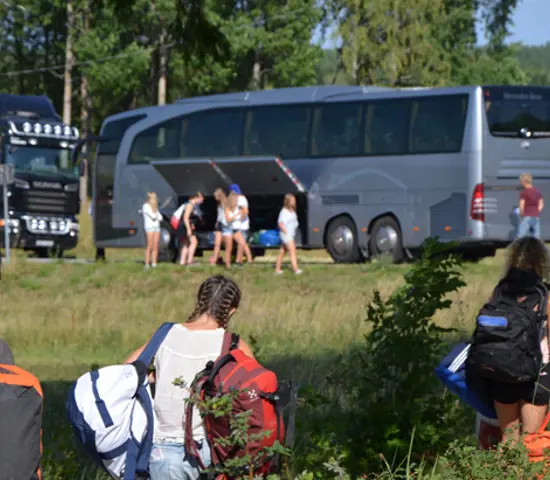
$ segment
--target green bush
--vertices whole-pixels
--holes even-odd
[[[329,394],[323,403],[321,393],[308,395],[308,406],[317,413],[309,416],[313,433],[309,437],[300,467],[305,468],[313,463],[320,464],[329,456],[340,459],[342,465],[354,476],[379,470],[384,466],[380,459],[382,454],[390,469],[396,466],[397,460],[407,453],[412,431],[416,430],[415,450],[411,452],[412,460],[418,460],[424,456],[434,458],[461,434],[465,434],[473,426],[473,416],[458,405],[454,397],[446,395],[433,372],[445,349],[444,335],[451,331],[437,326],[433,320],[435,313],[452,305],[448,295],[465,285],[461,276],[459,258],[449,254],[450,245],[444,245],[432,239],[425,242],[422,256],[405,275],[405,284],[384,301],[378,291],[368,305],[366,320],[371,328],[363,343],[337,368],[338,374],[331,382],[337,396]]]

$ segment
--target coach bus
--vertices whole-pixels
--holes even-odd
[[[350,263],[385,254],[399,263],[417,249],[428,236],[458,243],[474,256],[490,255],[514,239],[518,218],[515,212],[519,200],[519,174],[529,171],[543,194],[550,193],[550,88],[527,86],[479,86],[395,89],[380,87],[323,86],[213,95],[181,100],[169,105],[144,108],[106,117],[99,135],[105,140],[98,145],[94,185],[94,241],[97,248],[144,247],[140,208],[148,191],[156,191],[164,218],[161,237],[163,255],[174,258],[177,245],[167,219],[185,198],[199,190],[208,195],[204,205],[205,221],[199,248],[210,249],[209,234],[215,220],[214,189],[237,182],[250,202],[251,230],[275,229],[284,193],[296,193],[300,226],[299,246],[308,249],[326,248],[336,262]],[[542,237],[550,241],[550,208],[542,212]],[[252,246],[261,252],[267,246],[257,243]]]

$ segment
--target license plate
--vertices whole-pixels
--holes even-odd
[[[36,246],[39,247],[53,247],[54,243],[53,240],[37,240],[36,242]]]

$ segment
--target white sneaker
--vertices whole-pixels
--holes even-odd
[[[145,270],[147,270],[151,267],[149,265],[145,265],[144,269],[145,267]]]
[[[300,275],[304,272],[300,269],[294,272],[296,276],[297,275]]]
[[[157,266],[157,264],[152,264],[152,268],[156,268]]]
[[[281,270],[279,271],[275,271],[275,275],[276,275],[278,276],[283,274],[285,272]]]

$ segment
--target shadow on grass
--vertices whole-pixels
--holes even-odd
[[[74,438],[72,429],[68,421],[65,405],[68,393],[73,381],[57,380],[53,381],[41,381],[44,392],[44,427],[43,440],[44,452],[42,462],[45,480],[55,479],[96,480],[108,479],[109,477],[96,468]],[[327,355],[319,358],[303,357],[278,357],[265,362],[266,366],[276,372],[280,380],[292,380],[300,389],[312,384],[316,388],[327,389],[327,379],[330,375],[328,368],[335,365],[338,361],[338,355]],[[299,447],[303,443],[309,418],[303,406],[298,405],[296,432],[294,439],[294,445]],[[324,369],[325,373],[322,378],[311,378],[311,372],[317,372]],[[331,415],[337,413],[332,410]]]
[[[304,356],[276,357],[264,362],[266,366],[277,373],[279,380],[292,380],[309,400],[304,403],[303,395],[298,403],[296,429],[293,445],[294,449],[294,459],[292,463],[295,469],[312,468],[312,462],[319,471],[323,470],[322,463],[328,458],[317,458],[323,452],[315,453],[319,436],[330,437],[332,427],[336,428],[348,419],[342,407],[345,403],[345,399],[334,380],[341,371],[340,367],[347,359],[337,354],[327,353],[319,357]],[[44,444],[43,467],[46,479],[107,480],[108,476],[104,474],[89,461],[87,456],[77,444],[67,418],[65,403],[72,381],[44,381],[43,385],[45,400],[44,423]],[[319,399],[314,392],[322,392],[324,399]],[[374,425],[364,426],[373,429]]]

